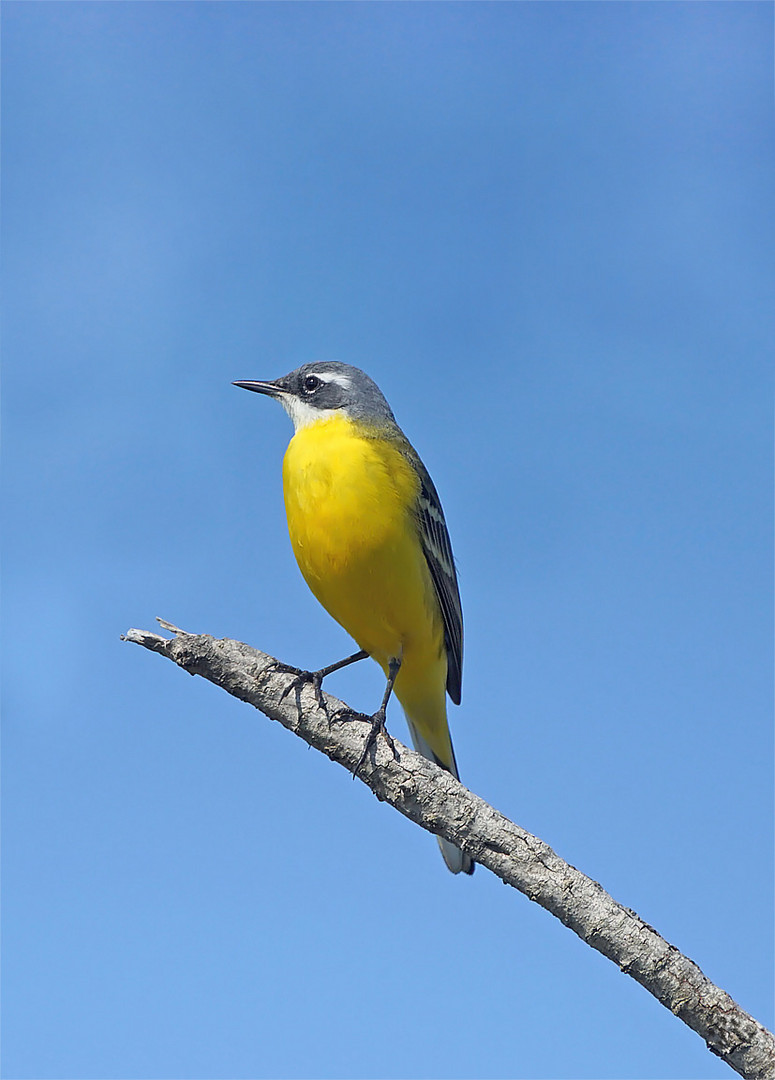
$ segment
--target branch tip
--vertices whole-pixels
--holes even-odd
[[[162,628],[167,630],[177,635],[192,636],[196,636],[184,630],[165,620],[160,617],[156,617],[156,620]]]

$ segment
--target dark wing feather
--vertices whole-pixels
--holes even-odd
[[[463,639],[462,609],[454,560],[450,539],[439,497],[430,476],[418,456],[413,451],[412,461],[422,483],[417,503],[417,514],[421,541],[442,613],[448,664],[447,681],[447,691],[455,705],[461,702]]]

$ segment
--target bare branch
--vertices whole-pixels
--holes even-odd
[[[619,966],[704,1039],[710,1050],[748,1080],[775,1079],[775,1037],[734,1002],[730,996],[706,978],[697,965],[659,935],[633,911],[620,905],[597,883],[562,860],[550,847],[509,820],[447,773],[395,740],[396,757],[380,738],[357,775],[381,801],[388,802],[412,821],[452,842],[507,883],[552,913],[587,943]],[[241,642],[190,634],[160,620],[161,625],[176,635],[171,639],[132,628],[124,638],[166,656],[191,674],[198,674],[264,713],[352,772],[360,758],[371,726],[364,722],[330,720],[344,703],[324,693],[325,710],[320,707],[310,684],[288,693],[294,676],[275,668],[275,659]]]

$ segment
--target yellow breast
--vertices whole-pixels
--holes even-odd
[[[298,430],[287,449],[283,470],[285,501],[292,547],[303,574],[314,594],[329,612],[383,667],[390,656],[401,655],[411,664],[413,657],[425,664],[437,658],[443,636],[439,609],[413,514],[421,481],[394,439],[378,437],[344,417],[335,415]]]
[[[362,558],[404,532],[418,493],[419,480],[408,462],[390,440],[367,437],[351,420],[336,415],[300,429],[293,438],[285,455],[283,473],[286,508],[293,546],[305,569],[333,572]]]

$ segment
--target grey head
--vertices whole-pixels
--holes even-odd
[[[296,431],[339,410],[349,418],[384,425],[395,425],[395,418],[385,398],[374,381],[360,369],[337,361],[324,361],[317,363],[308,363],[273,381],[237,381],[234,385],[275,398],[281,403],[293,421]]]

